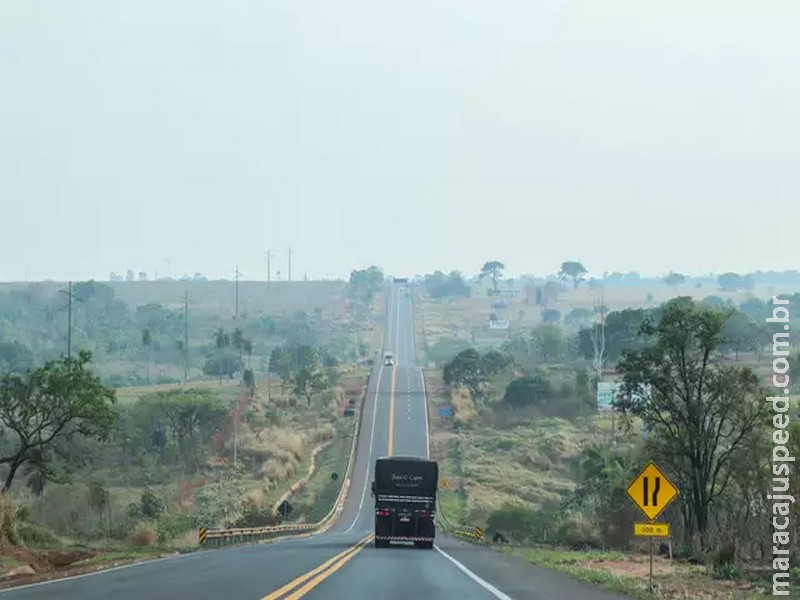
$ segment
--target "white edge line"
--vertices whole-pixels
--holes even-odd
[[[141,566],[179,558],[184,558],[190,556],[199,556],[199,552],[188,553],[141,561],[100,570],[71,576],[52,579],[8,588],[0,590],[0,594],[9,593],[24,589],[53,584],[94,576],[106,574],[111,572],[133,567]]]
[[[434,548],[441,554],[450,561],[461,571],[484,589],[500,600],[513,600],[512,598],[483,579],[474,573],[461,563],[442,550],[437,544]]]
[[[373,404],[373,414],[370,435],[368,461],[361,498],[357,512],[352,523],[343,533],[347,533],[351,531],[360,518],[364,503],[367,486],[367,482],[368,476],[371,470],[374,436],[376,421],[376,417],[378,405],[378,395],[380,391],[380,385],[383,369],[383,364],[379,368]]]
[[[211,550],[197,549],[199,550],[133,562],[122,565],[64,577],[57,577],[42,581],[0,589],[0,594],[6,594],[20,590],[49,585],[95,576],[99,576],[124,569],[154,564],[166,561],[206,555]],[[276,545],[289,543],[307,539],[314,534],[302,533],[289,537],[276,539],[239,546],[233,546],[226,548],[221,548],[218,550],[233,550],[262,545]]]
[[[422,386],[423,408],[425,419],[426,448],[426,458],[430,459],[430,445],[429,432],[428,411],[428,407],[424,376],[423,370],[419,366],[419,372],[421,380]]]

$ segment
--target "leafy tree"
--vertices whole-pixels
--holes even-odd
[[[557,302],[559,294],[562,292],[562,285],[555,281],[547,281],[543,287],[538,290],[537,295],[537,304],[541,305],[546,311],[551,302]]]
[[[719,287],[722,291],[731,292],[735,292],[748,287],[744,277],[738,274],[729,272],[718,276],[717,281]]]
[[[110,494],[102,482],[96,480],[89,483],[87,498],[87,504],[99,517],[102,526],[104,513],[108,510],[110,518]]]
[[[231,336],[231,343],[234,348],[239,351],[239,358],[240,362],[243,362],[244,345],[245,341],[244,335],[240,327],[236,327]]]
[[[143,516],[154,520],[160,517],[164,510],[164,503],[152,490],[147,489],[142,492],[140,499],[140,511]]]
[[[563,261],[558,274],[561,280],[571,279],[573,283],[573,287],[576,289],[581,281],[588,272],[581,262],[574,261]]]
[[[217,351],[217,360],[215,364],[220,367],[223,367],[217,369],[221,383],[223,372],[229,376],[233,375],[228,367],[228,359],[226,349],[231,345],[231,339],[229,334],[220,326],[213,334],[215,344]]]
[[[537,404],[541,404],[548,400],[552,395],[553,391],[551,383],[544,372],[540,370],[536,370],[533,374],[518,378],[509,383],[505,391],[504,400],[508,405],[515,408]]]
[[[149,329],[145,328],[142,333],[142,343],[145,349],[146,355],[146,377],[149,385],[150,379],[150,349],[152,345],[152,338],[151,333]]]
[[[684,284],[686,279],[684,275],[677,273],[672,272],[664,278],[664,282],[669,286],[674,288]]]
[[[754,322],[746,315],[740,312],[732,312],[727,320],[723,329],[723,336],[720,347],[723,351],[734,351],[738,361],[740,351],[756,351],[762,345],[759,325]]]
[[[589,322],[592,318],[592,311],[585,308],[574,308],[565,316],[564,321],[565,326],[570,326],[581,325]]]
[[[324,372],[319,368],[313,365],[301,366],[294,375],[293,380],[294,386],[293,391],[296,396],[304,396],[307,400],[308,406],[311,406],[311,401],[314,394],[319,393],[327,389],[328,385]]]
[[[34,358],[33,354],[29,348],[17,341],[0,342],[0,373],[14,373],[21,374],[32,368],[34,364]]]
[[[657,315],[658,310],[635,309],[625,309],[621,311],[614,311],[607,314],[605,321],[605,354],[609,361],[615,362],[621,357],[623,352],[628,349],[641,349],[648,341],[640,335],[641,326],[649,315]],[[594,355],[594,349],[592,341],[593,331],[592,326],[580,329],[578,342],[579,348],[584,358],[591,359]]]
[[[253,345],[251,340],[248,339],[243,341],[243,349],[245,353],[246,353],[248,357],[248,361],[247,365],[249,370],[251,367],[252,361]]]
[[[498,279],[502,277],[502,274],[505,267],[503,263],[499,261],[494,260],[492,261],[487,261],[483,266],[478,277],[481,279],[488,277],[492,280],[493,289],[496,294],[498,288],[497,283]]]
[[[546,363],[557,362],[562,358],[566,347],[566,342],[561,327],[553,324],[547,324],[536,327],[531,333],[531,348],[535,357],[539,360]]]
[[[432,274],[426,275],[424,281],[426,291],[429,296],[433,298],[460,297],[470,297],[470,288],[459,271],[451,271],[448,275],[440,271],[437,271]]]
[[[353,270],[351,273],[348,286],[348,296],[362,301],[368,303],[372,302],[376,293],[380,290],[384,283],[385,277],[383,271],[376,266],[372,266],[367,269],[357,270]]]
[[[489,351],[483,356],[473,348],[469,348],[458,353],[454,359],[444,365],[443,371],[444,383],[448,385],[464,385],[468,387],[475,398],[483,398],[486,384],[506,368],[510,362],[505,356],[496,351]]]
[[[557,309],[545,309],[542,313],[542,322],[546,323],[555,324],[560,323],[561,319],[561,312]]]
[[[724,339],[724,329],[731,311],[696,305],[690,298],[678,298],[667,303],[658,322],[648,319],[641,327],[641,334],[652,342],[644,349],[627,352],[617,368],[623,376],[623,391],[614,402],[622,414],[641,418],[647,428],[652,446],[678,479],[679,486],[683,489],[684,527],[688,542],[696,532],[700,534],[700,545],[705,548],[712,503],[724,493],[733,473],[732,464],[737,452],[763,435],[768,406],[757,375],[748,367],[728,367],[723,364],[719,349]]]
[[[0,464],[7,465],[8,469],[3,487],[3,494],[9,489],[19,468],[36,456],[43,460],[47,455],[46,451],[57,446],[59,441],[83,437],[106,440],[113,426],[115,417],[111,406],[115,403],[115,390],[103,386],[99,378],[86,369],[92,355],[83,349],[77,357],[65,357],[52,361],[26,375],[7,374],[0,378],[0,433],[3,437]]]

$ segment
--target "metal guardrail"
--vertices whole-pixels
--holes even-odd
[[[354,427],[353,439],[346,472],[343,482],[336,500],[328,513],[316,523],[289,523],[275,526],[244,528],[232,528],[212,530],[205,528],[199,528],[198,540],[201,547],[218,547],[235,544],[307,534],[315,531],[319,533],[325,531],[331,526],[343,507],[343,501],[348,491],[350,485],[361,428],[363,413],[369,392],[369,384],[372,377],[371,372],[367,379],[364,396],[362,400],[357,421]]]

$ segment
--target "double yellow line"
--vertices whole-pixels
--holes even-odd
[[[394,329],[395,333],[395,366],[392,370],[392,375],[390,391],[389,418],[388,446],[387,451],[387,456],[393,456],[394,434],[395,406],[396,369],[399,360],[399,337],[398,333],[400,324],[399,311],[399,303],[395,297],[395,309],[396,324]]]
[[[370,534],[352,546],[328,560],[324,563],[264,597],[260,600],[299,600],[320,584],[338,571],[370,543],[374,538],[374,532]],[[399,314],[399,302],[395,299],[395,362],[395,366],[392,370],[392,375],[390,396],[389,417],[388,455],[393,456],[394,433],[396,370],[397,361],[400,346],[398,332],[400,323]]]
[[[325,580],[338,571],[367,545],[372,541],[375,534],[371,533],[354,545],[343,551],[316,568],[299,577],[277,590],[262,598],[261,600],[297,600],[303,597]]]

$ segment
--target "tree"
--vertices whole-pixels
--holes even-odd
[[[541,317],[543,323],[549,323],[553,324],[560,323],[561,319],[561,312],[557,309],[545,309],[542,313]]]
[[[576,289],[581,281],[588,272],[582,263],[575,261],[564,261],[561,265],[558,275],[561,280],[572,279],[574,289]]]
[[[232,345],[239,353],[239,358],[240,362],[243,362],[244,345],[245,339],[241,328],[238,327],[234,329],[231,337],[231,341]]]
[[[245,353],[246,353],[248,357],[248,361],[247,365],[249,370],[251,367],[252,360],[253,346],[252,341],[248,339],[249,340],[244,340],[243,345],[243,349]]]
[[[552,385],[544,372],[540,370],[536,370],[533,374],[518,378],[509,383],[504,394],[504,400],[509,406],[517,408],[535,404],[540,404],[549,399],[552,394]]]
[[[99,378],[87,370],[92,355],[83,349],[77,357],[65,357],[52,361],[26,375],[6,374],[0,380],[0,433],[6,440],[0,463],[9,466],[2,492],[8,491],[18,470],[35,456],[46,457],[49,449],[55,448],[59,441],[82,437],[103,440],[107,439],[114,423],[113,405],[116,399],[114,390],[103,386]]]
[[[308,405],[310,408],[312,398],[314,394],[319,393],[327,389],[327,382],[324,372],[319,368],[312,365],[302,366],[293,376],[294,387],[293,391],[296,396],[304,396],[307,400]]]
[[[565,317],[564,322],[565,326],[569,327],[572,326],[580,326],[590,321],[593,315],[591,310],[581,307],[572,309]]]
[[[505,267],[503,263],[499,261],[494,260],[492,261],[487,261],[483,266],[479,275],[480,280],[488,277],[492,279],[494,293],[496,293],[498,288],[497,283],[498,279],[502,277],[502,274]]]
[[[13,373],[22,374],[34,366],[34,357],[32,352],[24,345],[17,341],[10,341],[8,342],[0,342],[0,373]]]
[[[563,332],[560,326],[553,324],[547,324],[536,327],[531,333],[531,348],[536,358],[544,363],[557,362],[563,357],[566,348],[566,344]]]
[[[111,507],[110,500],[110,494],[101,481],[93,481],[89,483],[87,498],[87,503],[92,510],[98,514],[101,526],[102,526],[104,514],[108,510],[109,522],[110,528],[110,511]]]
[[[547,281],[543,287],[538,290],[537,297],[537,304],[541,304],[546,311],[550,303],[558,300],[558,296],[562,291],[562,285],[555,281]]]
[[[718,275],[717,282],[719,287],[722,291],[735,292],[745,287],[745,282],[741,275],[731,272]]]
[[[741,449],[755,442],[763,433],[768,406],[757,376],[749,367],[728,367],[723,364],[719,348],[724,339],[724,329],[731,311],[694,304],[690,298],[678,298],[667,303],[658,322],[648,318],[641,327],[641,334],[652,342],[644,349],[626,352],[617,369],[623,376],[622,392],[615,401],[616,408],[625,416],[633,415],[642,419],[648,431],[650,444],[674,474],[683,490],[684,528],[688,542],[699,532],[701,547],[705,548],[712,503],[724,492],[733,473],[733,460]]]
[[[444,365],[443,371],[444,383],[448,385],[464,385],[468,387],[475,398],[483,398],[486,384],[506,368],[509,363],[507,357],[496,351],[489,351],[483,356],[473,348],[469,348],[458,353],[454,359]]]
[[[145,349],[146,355],[146,378],[149,385],[150,382],[150,349],[152,345],[152,338],[151,333],[149,329],[145,328],[142,333],[142,343]]]
[[[224,372],[230,376],[230,371],[227,367],[227,362],[226,350],[230,345],[230,335],[224,331],[224,329],[220,327],[215,331],[214,336],[215,344],[217,351],[217,356],[218,364],[223,365],[224,363]],[[219,371],[220,384],[222,380],[223,369],[221,368]]]
[[[615,362],[620,358],[625,349],[633,350],[642,348],[647,343],[647,339],[641,336],[641,327],[644,321],[650,316],[658,316],[659,309],[648,310],[644,309],[625,309],[611,312],[606,316],[604,328],[605,332],[605,354],[609,361]],[[588,359],[592,359],[594,355],[593,336],[594,327],[586,327],[579,331],[578,345],[583,356]]]
[[[670,274],[665,277],[664,282],[669,286],[674,288],[684,284],[686,279],[685,276],[679,273],[670,272]]]
[[[461,297],[470,297],[470,288],[459,271],[451,271],[448,275],[440,271],[437,271],[432,274],[426,275],[424,281],[426,292],[432,298]]]

